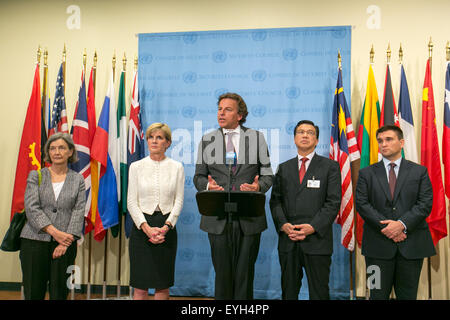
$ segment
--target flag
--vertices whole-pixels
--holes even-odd
[[[447,235],[445,200],[444,190],[442,180],[440,157],[437,135],[435,111],[434,98],[431,74],[429,59],[427,62],[423,89],[422,106],[422,122],[421,145],[421,164],[427,167],[431,181],[433,190],[433,205],[430,215],[426,218],[435,246],[439,240]]]
[[[125,215],[127,211],[127,197],[128,179],[127,156],[127,139],[126,116],[125,88],[125,73],[126,72],[122,71],[120,79],[117,113],[118,136],[119,142],[120,166],[120,188],[119,211],[119,222],[118,226],[111,229],[111,233],[115,238],[119,234],[122,221],[122,215]]]
[[[100,163],[100,175],[98,195],[98,205],[99,219],[95,221],[95,225],[94,238],[98,241],[102,241],[106,234],[106,230],[118,224],[118,215],[119,211],[118,204],[119,194],[118,183],[119,179],[118,176],[119,160],[117,132],[117,116],[115,110],[115,98],[113,74],[111,70],[111,75],[106,96],[105,97],[97,128],[93,140],[91,157]]]
[[[138,74],[139,73],[135,72],[132,93],[132,98],[129,119],[128,134],[127,157],[127,168],[135,161],[142,159],[145,155],[144,142],[144,136],[142,128],[141,119],[139,99],[138,88]],[[126,237],[129,237],[133,221],[128,211],[127,212],[125,222],[125,231]]]
[[[400,93],[399,95],[398,108],[400,126],[403,132],[404,136],[404,145],[403,149],[405,158],[416,163],[419,163],[416,140],[415,136],[414,123],[412,112],[410,99],[408,86],[404,69],[402,64],[401,66]]]
[[[379,128],[380,110],[376,84],[372,66],[369,66],[369,70],[366,93],[359,127],[357,140],[359,149],[361,153],[360,169],[366,167],[379,161],[380,159],[378,151],[378,143],[376,139],[376,132]],[[359,246],[361,246],[363,229],[363,221],[359,214],[357,216],[357,241]]]
[[[41,154],[41,101],[39,65],[37,63],[35,71],[31,96],[29,101],[20,144],[16,168],[11,209],[11,220],[15,212],[22,212],[24,209],[24,195],[26,187],[26,183],[28,175],[31,170],[38,170],[42,167],[40,162]]]
[[[99,217],[98,208],[97,206],[99,181],[98,162],[92,159],[92,155],[90,158],[91,178],[91,208],[86,217],[85,222],[85,233],[89,233],[94,227],[96,218]],[[87,113],[89,137],[89,144],[91,148],[94,137],[96,129],[96,119],[95,102],[95,98],[93,80],[93,74],[94,68],[91,68],[87,97]]]
[[[49,130],[49,137],[57,132],[61,132],[68,133],[68,126],[67,121],[66,106],[64,92],[64,81],[63,68],[63,64],[61,63],[57,78],[56,86],[55,95],[53,106],[52,119],[51,124]]]
[[[445,188],[445,192],[446,196],[450,199],[450,62],[447,62],[447,67],[445,85],[445,101],[444,105],[443,136],[442,145],[443,159]]]
[[[398,127],[400,126],[399,121],[397,110],[395,103],[391,81],[390,68],[388,63],[386,70],[385,85],[383,98],[383,102],[380,119],[380,127],[387,125],[394,125]]]
[[[41,150],[43,150],[47,141],[47,136],[48,138],[47,131],[46,116],[49,105],[49,97],[48,74],[48,68],[45,64],[44,69],[44,75],[42,92],[41,109]],[[45,158],[44,152],[41,152],[41,163],[44,163],[44,156]]]
[[[341,178],[342,198],[341,205],[337,219],[337,223],[341,225],[341,244],[350,251],[354,250],[355,237],[354,236],[354,206],[352,180],[350,162],[354,161],[360,158],[360,154],[357,144],[349,111],[346,101],[343,88],[342,73],[341,69],[339,69],[332,114],[331,134],[330,143],[330,153],[329,157],[339,163],[341,174]]]
[[[91,192],[91,169],[90,165],[91,143],[89,135],[89,127],[85,83],[84,74],[82,71],[82,79],[79,91],[77,105],[72,124],[71,133],[72,131],[72,136],[79,159],[77,162],[71,164],[70,167],[75,171],[83,175],[85,184],[86,194],[85,216],[85,220],[87,220],[90,212],[92,195]],[[86,234],[93,228],[89,228],[89,224],[86,224],[84,229]]]

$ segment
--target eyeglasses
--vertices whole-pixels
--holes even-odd
[[[56,152],[58,150],[60,152],[66,151],[68,148],[66,146],[62,146],[54,147],[56,146],[51,146],[49,149],[50,152]]]
[[[303,131],[305,130],[299,130],[295,132],[297,133],[296,134],[300,135],[304,135],[305,133],[309,136],[314,136],[316,135],[315,131],[311,130]]]

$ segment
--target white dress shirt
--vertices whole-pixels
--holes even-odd
[[[305,173],[306,173],[313,157],[314,157],[315,153],[315,151],[314,151],[309,154],[305,156],[303,156],[299,154],[297,155],[298,157],[298,169],[300,170],[302,162],[302,160],[301,159],[305,157],[309,159],[309,160],[305,162]]]
[[[239,125],[234,129],[223,129],[223,133],[225,137],[225,149],[226,149],[228,142],[228,138],[227,134],[231,132],[235,133],[232,136],[232,141],[235,149],[236,155],[236,159],[238,159],[239,155],[239,150],[240,132],[240,127]]]
[[[185,180],[184,169],[181,163],[167,157],[161,161],[155,161],[148,157],[132,163],[129,169],[128,192],[127,201],[128,209],[133,220],[139,230],[142,223],[146,222],[144,214],[152,215],[159,208],[163,215],[170,214],[166,221],[171,223],[174,227],[183,206],[184,192],[184,184]]]

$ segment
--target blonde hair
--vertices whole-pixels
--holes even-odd
[[[168,125],[163,123],[153,123],[147,128],[145,136],[146,136],[146,140],[148,140],[151,133],[155,132],[153,131],[161,130],[164,134],[165,138],[170,142],[171,142],[171,131]]]

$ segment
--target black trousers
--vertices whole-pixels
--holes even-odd
[[[44,300],[48,283],[49,289],[49,296],[50,300],[66,300],[69,291],[66,280],[70,277],[70,273],[67,273],[67,268],[74,264],[77,251],[76,242],[67,248],[65,255],[56,259],[52,258],[53,251],[59,243],[53,240],[49,242],[26,239],[21,238],[20,258],[23,277],[24,295],[26,300]]]
[[[305,268],[308,283],[309,295],[309,300],[329,300],[329,279],[331,260],[331,255],[313,255],[305,254],[302,249],[298,241],[295,245],[294,250],[287,252],[279,252],[279,258],[281,269],[282,300],[297,300],[302,283],[303,273],[303,268]]]
[[[380,259],[365,257],[366,264],[366,268],[373,266],[370,273],[368,272],[367,276],[370,284],[374,287],[370,289],[370,300],[389,300],[392,289],[393,286],[394,288],[397,300],[416,300],[420,275],[422,270],[423,258],[419,259],[405,259],[398,251],[393,259]],[[377,279],[373,278],[373,282],[369,277],[377,277],[376,273],[372,270],[379,270],[380,279],[377,286]]]
[[[234,220],[226,225],[224,232],[220,235],[208,234],[209,241],[210,241],[212,260],[216,275],[215,278],[215,299],[220,300],[228,300],[232,299],[247,300],[253,300],[254,269],[259,250],[261,234],[245,235],[242,232],[238,221]]]

